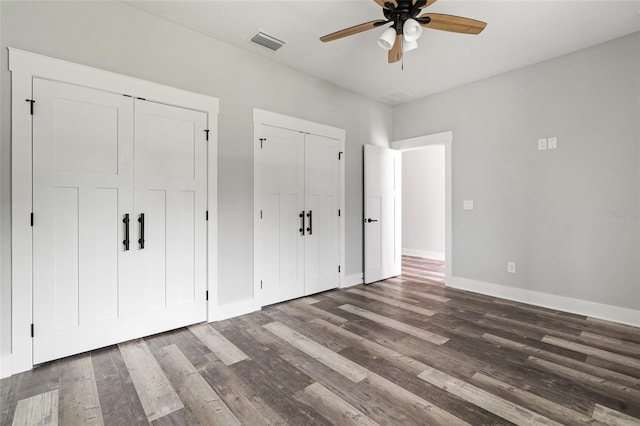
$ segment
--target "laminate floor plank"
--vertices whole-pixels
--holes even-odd
[[[59,398],[59,416],[60,424],[67,425],[83,424],[90,425],[104,425],[100,400],[98,394],[95,376],[91,358],[91,354],[84,354],[72,357],[63,365],[60,385],[58,394]]]
[[[100,401],[105,425],[144,425],[148,424],[147,418],[127,368],[116,345],[92,352],[92,360],[98,394]]]
[[[176,392],[187,408],[192,414],[196,424],[211,424],[240,425],[239,421],[218,395],[198,372],[176,345],[172,344],[162,349],[157,359]]]
[[[230,365],[248,358],[248,356],[234,345],[224,336],[206,323],[201,323],[190,326],[189,330],[195,335],[226,365]]]
[[[137,340],[124,343],[119,345],[120,351],[128,369],[144,410],[150,422],[171,413],[185,407],[173,388],[156,360],[143,340]]]
[[[58,426],[58,415],[59,411],[58,406],[59,402],[58,389],[54,390],[40,394],[35,395],[25,399],[18,401],[13,418],[12,426],[30,426],[34,425],[51,426]]]
[[[442,262],[403,255],[403,274],[380,282],[328,291],[265,307],[256,312],[221,321],[197,324],[36,366],[33,370],[0,380],[0,424],[79,424],[184,426],[198,424],[286,425],[375,424],[388,426],[469,424],[476,425],[548,424],[640,424],[640,328],[456,289],[442,284],[445,266]]]

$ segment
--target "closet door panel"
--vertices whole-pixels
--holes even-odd
[[[305,240],[305,294],[311,294],[338,287],[339,283],[339,215],[338,217],[340,186],[339,141],[321,136],[308,134],[305,139],[305,207],[311,221],[310,231]]]
[[[302,222],[300,215],[304,209],[304,135],[296,131],[261,125],[260,137],[264,139],[259,155],[255,190],[259,195],[258,199],[262,216],[255,231],[257,239],[257,259],[255,273],[263,283],[259,301],[263,306],[299,297],[304,295],[304,237],[301,230]]]
[[[206,178],[207,150],[205,134],[207,120],[206,113],[151,102],[137,100],[135,106],[135,187],[136,241],[141,238],[144,229],[144,248],[141,241],[136,243],[136,270],[141,293],[139,298],[143,302],[139,312],[137,334],[148,334],[175,328],[206,320]],[[144,213],[144,227],[141,219]]]
[[[34,212],[33,245],[34,363],[39,363],[123,341],[131,337],[131,314],[134,301],[131,279],[131,252],[124,251],[124,215],[132,212],[133,100],[120,95],[57,82],[33,79],[33,90],[37,103],[33,119],[33,206]]]

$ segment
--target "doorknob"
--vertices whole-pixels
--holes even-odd
[[[364,221],[368,223],[377,222],[378,222],[378,220],[374,220],[374,219],[369,218],[364,220]]]

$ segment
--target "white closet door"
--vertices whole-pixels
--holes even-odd
[[[146,101],[135,100],[135,207],[133,248],[136,253],[135,270],[140,292],[136,334],[145,335],[167,330],[206,320],[206,180],[207,150],[205,132],[207,122],[205,113]],[[144,229],[144,241],[140,240]],[[144,214],[144,227],[141,220]]]
[[[305,138],[305,206],[306,214],[305,261],[305,294],[308,295],[335,288],[339,286],[339,218],[338,213],[339,205],[340,184],[339,141],[321,136],[308,134]]]
[[[365,195],[364,216],[365,262],[365,283],[371,283],[401,274],[401,152],[392,149],[370,145],[364,145],[364,191]]]
[[[304,218],[300,217],[304,209],[304,134],[296,131],[261,125],[258,136],[263,139],[262,146],[258,151],[256,160],[258,164],[256,182],[259,207],[263,215],[255,231],[257,241],[255,271],[257,279],[263,282],[259,297],[261,305],[267,305],[303,296],[304,292],[304,238],[302,224]]]
[[[124,215],[132,212],[133,100],[121,95],[56,82],[33,79],[33,91],[36,102],[33,123],[33,202],[34,215],[33,240],[33,283],[34,325],[33,355],[35,364],[127,340],[132,336],[131,324],[127,315],[132,312],[132,304],[136,302],[130,278],[132,251],[124,250]]]

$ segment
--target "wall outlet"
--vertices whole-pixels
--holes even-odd
[[[508,262],[507,265],[507,271],[510,273],[516,273],[516,263],[514,262]]]
[[[538,139],[538,150],[546,150],[547,148],[547,139]]]
[[[558,145],[557,144],[557,139],[556,137],[552,137],[547,139],[547,148],[550,150],[557,149]]]
[[[474,201],[472,200],[463,200],[463,209],[466,210],[473,210],[474,208]]]

